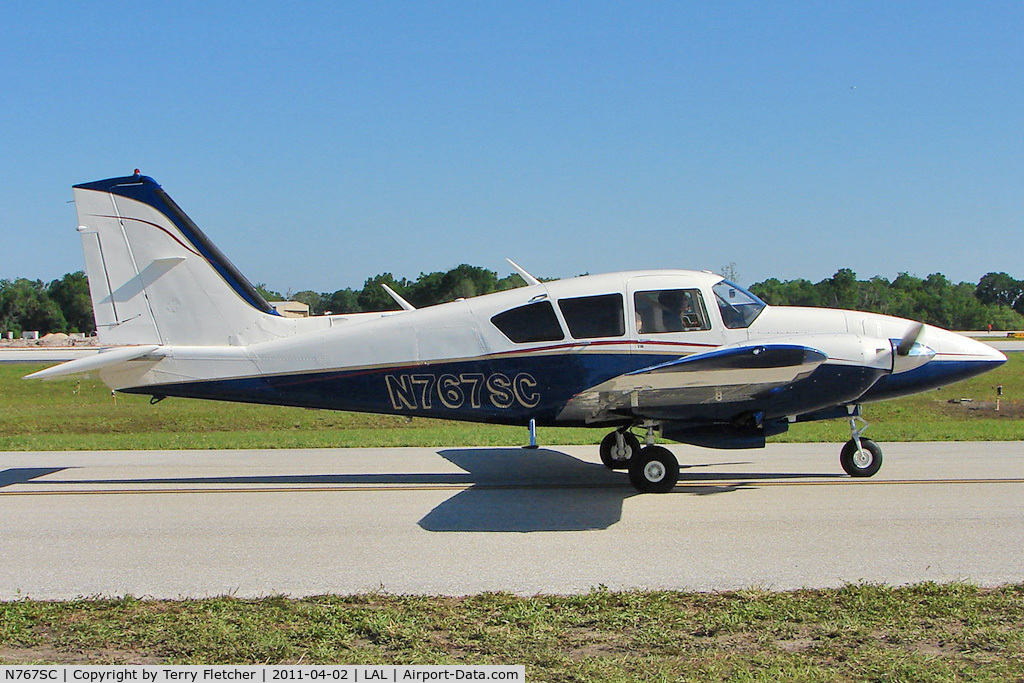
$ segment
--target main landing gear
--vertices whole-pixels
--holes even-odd
[[[675,487],[679,476],[679,464],[673,453],[666,448],[655,445],[648,445],[641,450],[637,457],[630,462],[628,472],[630,481],[636,489],[642,493],[664,493],[670,491]]]
[[[605,466],[613,470],[628,470],[629,461],[640,452],[641,446],[638,438],[624,427],[607,435],[602,441],[600,447],[600,457]]]
[[[840,457],[841,467],[852,477],[870,477],[878,472],[882,464],[882,450],[874,441],[862,437],[862,433],[867,429],[868,423],[859,417],[850,417],[851,439],[843,446]],[[858,420],[863,425],[858,427]]]
[[[637,490],[643,493],[663,493],[672,490],[678,481],[679,473],[679,464],[673,453],[666,448],[653,444],[653,426],[648,426],[647,445],[641,448],[639,439],[625,428],[621,428],[607,435],[603,440],[600,447],[601,461],[611,470],[628,470],[630,481]]]

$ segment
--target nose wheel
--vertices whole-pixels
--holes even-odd
[[[840,456],[840,463],[846,473],[853,477],[871,477],[879,471],[883,461],[881,448],[874,441],[860,436],[869,425],[860,418],[855,417],[850,420],[852,438],[843,446]],[[864,424],[858,428],[858,420]]]
[[[672,452],[661,446],[651,445],[643,448],[629,463],[628,470],[630,481],[636,489],[642,493],[664,493],[672,490],[678,481],[679,473],[679,464]]]
[[[862,437],[859,441],[852,439],[845,444],[841,452],[840,462],[845,472],[852,477],[870,477],[879,471],[882,464],[882,449],[873,441]]]

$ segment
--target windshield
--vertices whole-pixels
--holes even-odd
[[[767,304],[751,293],[739,286],[727,280],[723,280],[712,287],[724,323],[728,328],[737,329],[747,328],[758,316]]]

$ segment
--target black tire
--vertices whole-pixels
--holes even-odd
[[[630,432],[627,431],[623,433],[623,438],[625,450],[625,458],[615,458],[613,454],[617,445],[616,432],[609,433],[602,441],[599,450],[601,459],[604,465],[612,470],[624,470],[628,469],[629,463],[641,450],[640,442],[637,437]]]
[[[679,473],[679,466],[676,457],[666,448],[659,446],[647,446],[640,450],[639,454],[630,461],[629,468],[629,478],[634,487],[642,493],[665,493],[672,490],[678,481]]]
[[[871,477],[879,471],[883,461],[881,448],[873,440],[861,438],[860,442],[863,450],[863,455],[858,454],[857,442],[852,439],[845,444],[841,451],[840,462],[844,471],[852,477]]]

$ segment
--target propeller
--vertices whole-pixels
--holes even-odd
[[[900,340],[896,348],[896,352],[898,356],[908,356],[911,350],[924,328],[923,323],[918,322],[913,325],[904,335]]]
[[[893,350],[892,361],[892,372],[897,373],[909,371],[921,366],[930,361],[936,354],[934,350],[922,344],[917,341],[924,330],[924,324],[915,322],[899,340],[892,339]]]

